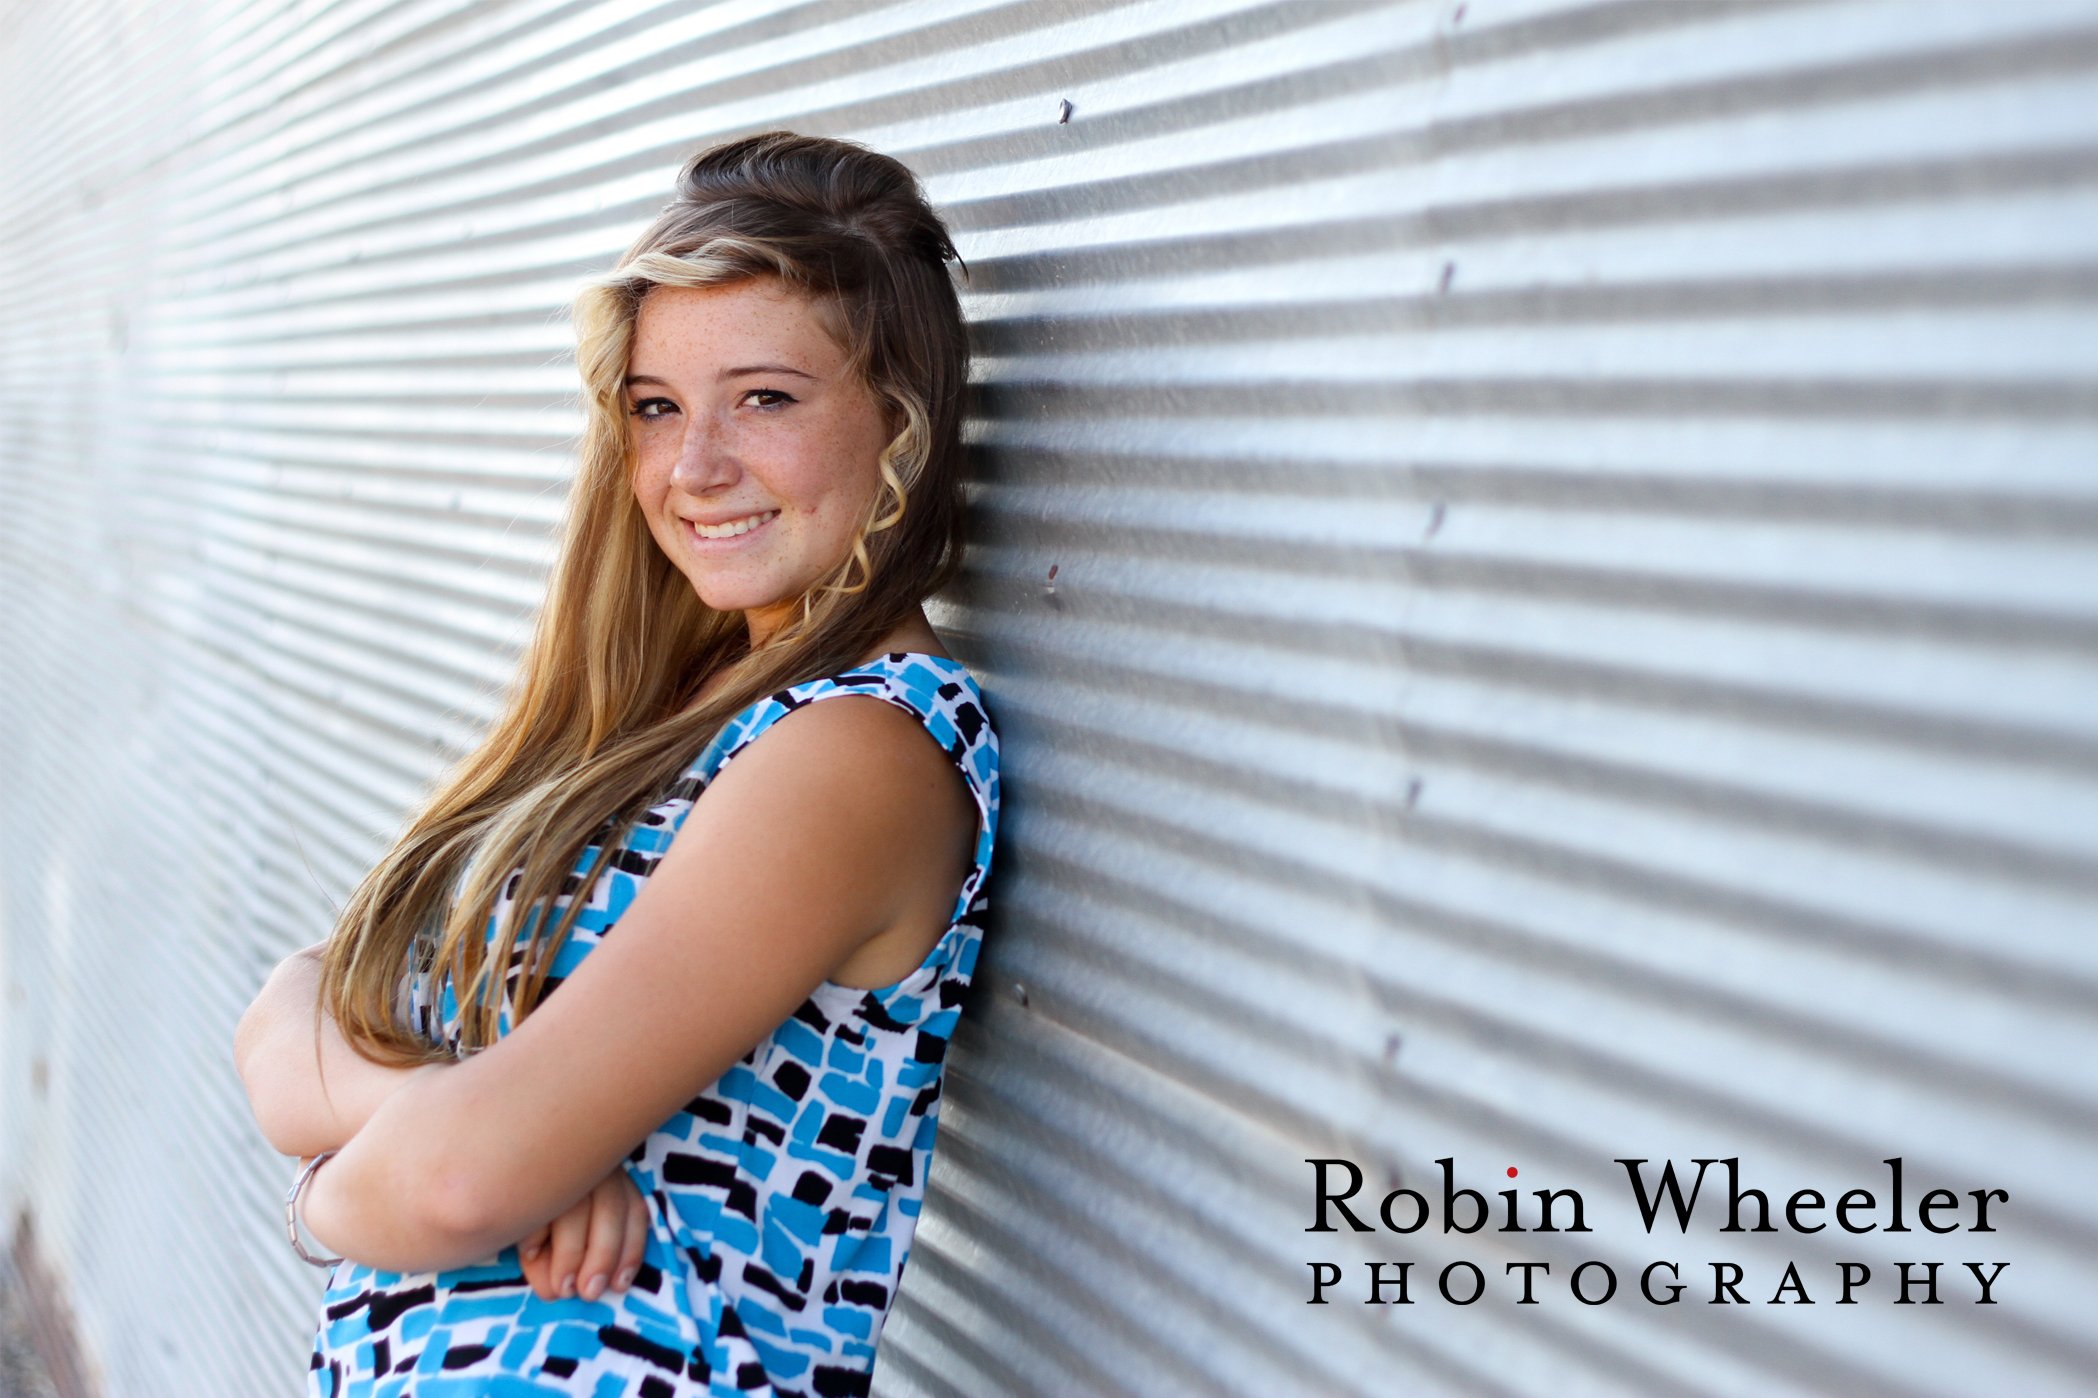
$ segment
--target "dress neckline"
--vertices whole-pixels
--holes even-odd
[[[884,651],[873,660],[863,663],[841,673],[855,673],[889,663],[900,663],[907,660],[928,661],[969,674],[961,661],[929,651]]]

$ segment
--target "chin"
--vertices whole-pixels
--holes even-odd
[[[731,585],[695,585],[695,591],[705,605],[716,611],[741,613],[767,610],[798,599],[806,589],[793,590]]]

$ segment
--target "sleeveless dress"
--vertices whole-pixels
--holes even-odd
[[[651,1229],[644,1262],[629,1292],[543,1303],[525,1285],[514,1247],[483,1264],[437,1274],[394,1275],[345,1261],[332,1274],[311,1360],[308,1394],[320,1398],[689,1398],[705,1395],[824,1398],[867,1394],[876,1342],[899,1281],[921,1204],[938,1118],[943,1055],[976,959],[999,805],[998,748],[975,683],[958,663],[923,653],[892,653],[861,668],[787,689],[742,711],[703,751],[665,798],[636,823],[588,893],[588,903],[546,981],[550,995],[637,896],[706,784],[741,751],[792,710],[841,695],[873,695],[914,715],[958,767],[981,817],[975,855],[941,940],[915,972],[879,991],[821,984],[786,1022],[642,1143],[625,1166],[649,1206]],[[426,1032],[457,1044],[458,1015],[448,990],[433,1007],[426,984],[413,984],[409,999]],[[579,857],[579,877],[596,862],[594,845]]]

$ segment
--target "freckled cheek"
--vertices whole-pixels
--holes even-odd
[[[779,503],[809,518],[826,520],[837,507],[835,495],[835,475],[822,452],[800,450],[789,453],[776,453],[768,463],[766,483]]]
[[[637,498],[647,507],[660,506],[667,497],[675,480],[679,446],[674,436],[661,434],[643,440],[637,445],[633,478],[633,487]]]
[[[651,471],[645,463],[638,464],[631,481],[632,495],[644,513],[652,518],[660,513],[665,494],[665,482],[659,474]]]

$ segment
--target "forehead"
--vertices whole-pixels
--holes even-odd
[[[663,360],[692,364],[747,362],[753,350],[814,362],[803,367],[835,368],[846,356],[828,324],[827,307],[771,277],[706,288],[655,286],[646,294],[637,312],[632,360],[635,372],[642,372],[644,364],[665,368]]]

